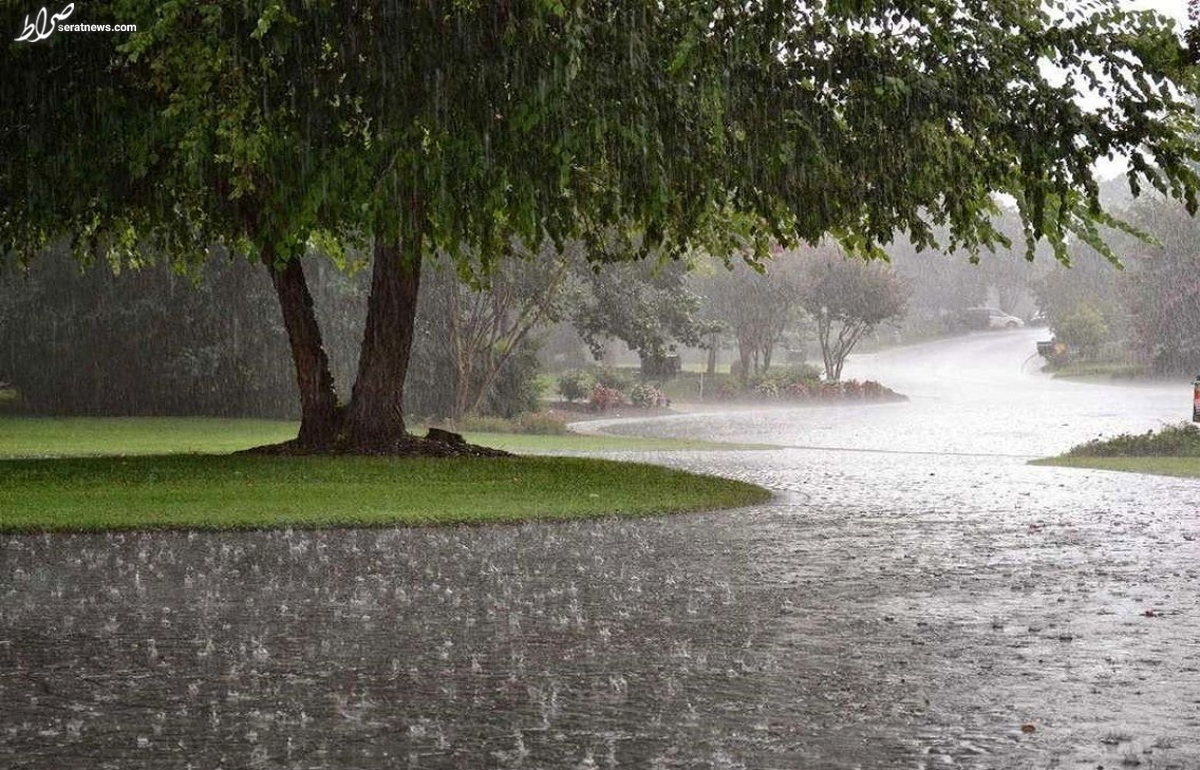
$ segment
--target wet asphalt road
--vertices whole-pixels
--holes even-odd
[[[1130,388],[1051,381],[1028,360],[1037,331],[969,337],[854,359],[846,376],[875,378],[911,397],[909,403],[686,415],[603,426],[604,430],[772,442],[789,448],[774,451],[663,453],[638,458],[748,479],[779,491],[774,503],[748,510],[642,521],[439,530],[20,537],[0,539],[0,766],[18,768],[385,768],[398,767],[643,768],[1200,768],[1200,482],[1025,465],[1097,434],[1147,429],[1188,416],[1190,390],[1184,384]]]

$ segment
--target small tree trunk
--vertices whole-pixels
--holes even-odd
[[[836,366],[835,357],[830,345],[830,325],[827,319],[822,318],[818,320],[818,339],[821,348],[826,380],[831,381],[837,381],[840,376],[840,368]]]
[[[407,438],[403,409],[403,392],[412,344],[420,281],[421,259],[420,238],[414,238],[408,243],[394,243],[377,236],[374,246],[374,260],[371,290],[357,376],[344,424],[343,441],[349,449],[385,449]]]
[[[740,368],[739,379],[743,385],[747,383],[751,376],[752,343],[748,337],[743,333],[739,333],[737,342]]]
[[[268,246],[263,249],[261,259],[268,270],[279,301],[296,371],[301,403],[301,422],[297,442],[303,448],[317,450],[327,449],[337,437],[339,425],[336,393],[313,304],[302,266],[298,259],[293,259],[280,266],[275,264],[274,250]]]
[[[463,288],[456,280],[448,284],[449,323],[451,336],[451,345],[454,355],[456,378],[451,419],[456,424],[467,414],[471,400],[471,389],[473,374],[474,351],[466,340],[467,331],[463,330],[463,311],[461,305],[461,295]]]

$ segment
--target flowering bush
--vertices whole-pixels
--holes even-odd
[[[813,394],[813,390],[810,384],[803,381],[795,381],[787,385],[784,392],[785,396],[790,399],[806,399],[811,398]]]
[[[780,383],[772,379],[764,379],[755,384],[753,388],[755,395],[765,398],[774,399],[780,397]]]
[[[734,398],[747,396],[760,399],[785,399],[797,401],[898,400],[903,398],[890,389],[874,381],[845,380],[834,382],[823,382],[810,371],[786,371],[778,373],[773,371],[768,375],[753,381],[739,392],[729,392],[723,387],[718,395],[722,398]]]
[[[595,411],[604,411],[622,405],[625,401],[625,395],[619,390],[598,384],[593,389],[589,398],[589,406]]]
[[[666,399],[662,392],[655,386],[647,383],[639,383],[633,387],[630,393],[630,401],[634,406],[642,408],[650,408],[665,404]]]

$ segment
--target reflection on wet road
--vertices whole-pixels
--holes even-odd
[[[1192,768],[1200,766],[1200,484],[1194,481],[1026,466],[1025,458],[1057,452],[1098,433],[1143,430],[1188,416],[1186,386],[1122,388],[1050,381],[1026,361],[1037,334],[1024,331],[974,337],[858,358],[847,376],[876,378],[911,397],[908,403],[832,409],[748,410],[604,426],[607,430],[772,442],[792,447],[774,452],[656,453],[656,461],[753,480],[780,491],[774,503],[751,510],[641,521],[440,530],[7,537],[0,546],[0,766],[19,768],[390,768],[394,767],[633,768]]]

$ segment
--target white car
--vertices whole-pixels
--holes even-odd
[[[979,307],[966,309],[963,314],[963,318],[967,327],[975,329],[1014,329],[1024,327],[1024,322],[1019,318],[995,308]]]

